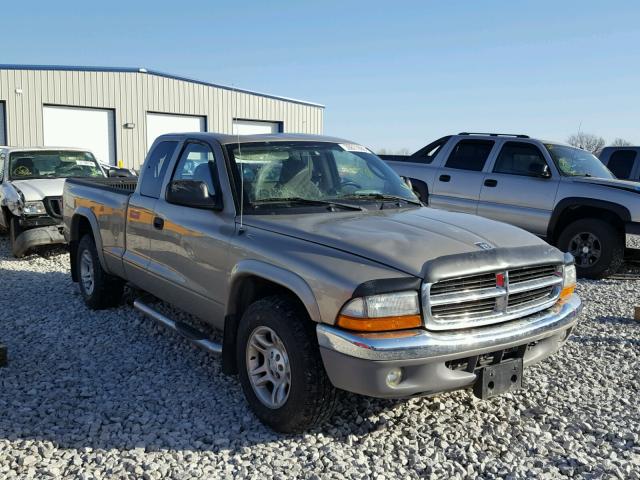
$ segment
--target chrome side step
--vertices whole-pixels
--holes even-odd
[[[133,303],[134,308],[135,308],[147,316],[153,319],[167,327],[175,331],[197,346],[209,352],[218,354],[222,353],[222,344],[213,341],[208,338],[206,334],[187,324],[172,319],[155,310],[140,299],[136,299]]]

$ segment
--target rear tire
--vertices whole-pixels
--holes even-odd
[[[79,284],[80,292],[86,305],[91,309],[95,310],[104,309],[117,306],[121,303],[124,286],[124,281],[117,277],[110,275],[104,271],[99,259],[95,242],[92,236],[87,234],[80,240],[77,251],[76,264],[76,272]]]
[[[22,258],[26,252],[19,252],[17,246],[17,237],[24,231],[19,223],[19,219],[12,215],[9,219],[9,233],[10,245],[12,253],[15,258]]]
[[[623,264],[625,245],[624,238],[614,226],[602,220],[593,218],[586,218],[572,222],[562,231],[558,239],[557,245],[563,251],[571,253],[575,256],[577,276],[585,278],[600,279],[616,273]]]
[[[246,398],[251,408],[261,421],[275,430],[284,433],[299,433],[321,424],[330,418],[338,402],[338,391],[331,383],[325,372],[315,334],[315,325],[309,318],[305,309],[290,297],[278,295],[258,300],[248,307],[241,319],[238,332],[236,352],[239,377]],[[278,385],[285,385],[279,390]]]

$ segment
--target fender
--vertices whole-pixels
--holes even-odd
[[[248,276],[256,276],[280,285],[292,291],[303,303],[311,319],[315,322],[320,322],[321,319],[320,312],[315,295],[305,280],[298,275],[290,271],[268,263],[257,260],[242,260],[232,269],[231,274],[229,294],[227,302],[226,312],[226,316],[235,315],[235,302],[233,301],[237,296],[242,279]]]
[[[0,207],[6,208],[11,214],[19,217],[21,214],[21,209],[23,201],[19,190],[11,182],[7,181],[0,185]],[[8,224],[2,226],[8,227]]]
[[[85,219],[89,222],[95,242],[98,255],[101,265],[105,272],[110,273],[105,261],[104,256],[102,241],[100,230],[96,217],[92,210],[87,207],[78,207],[75,211],[71,220],[70,235],[69,242],[79,242],[78,225],[81,218]],[[72,257],[72,262],[76,262],[75,261]]]
[[[561,215],[569,209],[584,206],[602,209],[614,213],[620,218],[622,222],[626,223],[631,221],[631,215],[628,209],[624,206],[616,203],[603,200],[583,197],[566,197],[557,203],[552,213],[547,230],[547,238],[552,239]]]

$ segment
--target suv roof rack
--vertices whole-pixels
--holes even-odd
[[[506,136],[520,138],[531,138],[527,135],[521,134],[514,134],[498,133],[476,132],[461,132],[457,135],[482,135],[498,137],[499,136]]]

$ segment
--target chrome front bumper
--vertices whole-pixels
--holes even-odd
[[[400,397],[418,394],[429,394],[471,386],[476,378],[475,373],[449,369],[445,362],[535,343],[526,352],[523,361],[525,366],[537,362],[556,352],[568,337],[582,308],[581,299],[573,294],[569,299],[546,310],[521,319],[484,327],[450,332],[436,332],[420,329],[404,331],[372,334],[360,334],[321,324],[317,326],[317,335],[321,353],[328,376],[337,387],[354,392],[377,397]],[[405,369],[404,380],[392,388],[385,381],[386,373],[393,367]]]

